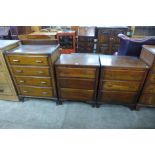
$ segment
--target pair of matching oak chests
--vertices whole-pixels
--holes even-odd
[[[0,80],[0,88],[1,90],[4,84],[9,87],[5,94],[0,90],[0,95],[1,99],[16,100],[21,99],[24,97],[35,97],[51,99],[55,99],[59,105],[62,101],[69,100],[84,101],[91,104],[93,106],[97,105],[98,106],[104,103],[116,103],[130,106],[132,108],[143,106],[153,106],[155,100],[154,93],[154,68],[155,46],[144,46],[141,54],[140,59],[134,57],[102,55],[78,53],[70,54],[59,54],[59,45],[50,42],[44,43],[39,42],[37,45],[29,42],[25,44],[19,41],[1,41],[1,47],[5,42],[7,43],[6,47],[1,48],[1,57],[0,66],[2,63],[7,75],[7,84],[2,82],[5,80]],[[3,72],[1,67],[0,71],[1,79],[4,79]],[[6,95],[12,97],[14,98],[5,97]]]

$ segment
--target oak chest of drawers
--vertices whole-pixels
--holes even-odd
[[[134,57],[124,56],[112,56],[102,55],[101,57],[100,55],[101,69],[98,94],[98,106],[104,102],[113,103],[119,103],[130,106],[131,108],[135,108],[137,100],[139,96],[141,90],[148,70],[148,66],[142,61]]]
[[[56,78],[57,80],[58,96],[60,104],[62,100],[69,100],[86,101],[90,103],[91,103],[94,107],[97,93],[98,77],[100,64],[99,63],[99,56],[91,54],[86,54],[74,53],[76,54],[62,55],[60,57],[55,64],[56,70]]]
[[[155,46],[151,45],[144,45],[141,52],[140,59],[142,60],[150,66],[150,70],[147,77],[145,81],[145,83],[142,93],[140,97],[139,104],[138,102],[137,108],[141,107],[142,106],[155,107]]]
[[[1,40],[0,43],[0,99],[6,100],[10,100],[17,101],[19,100],[12,80],[8,69],[6,63],[4,56],[4,52],[7,50],[10,50],[18,46],[19,42],[20,41],[12,40]]]
[[[22,98],[23,97],[34,97],[54,99],[57,97],[56,90],[55,82],[54,65],[55,62],[59,56],[59,45],[22,45],[22,44],[16,48],[5,53],[6,59],[17,88],[19,96]]]
[[[94,47],[95,31],[95,27],[79,27],[78,32],[78,47],[77,52],[82,53],[93,53],[94,51]]]

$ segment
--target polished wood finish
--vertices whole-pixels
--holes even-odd
[[[120,33],[126,34],[128,29],[128,27],[97,27],[97,41],[98,39],[97,46],[97,53],[105,54],[110,55],[112,55],[118,50],[119,46],[119,42],[120,42],[118,37],[116,36]]]
[[[78,32],[78,42],[77,47],[78,45],[77,50],[77,52],[84,53],[93,53],[94,51],[94,47],[95,31],[95,27],[79,27]]]
[[[57,84],[58,92],[58,97],[60,102],[66,100],[71,100],[84,101],[91,102],[93,106],[96,100],[98,81],[99,70],[100,66],[99,61],[99,55],[76,53],[74,54],[70,54],[66,55],[64,54],[60,56],[55,65],[56,71]]]
[[[13,48],[17,47],[19,45],[19,41],[15,40],[1,40],[0,43],[0,99],[6,100],[19,101],[19,98],[18,98],[16,90],[12,80],[7,66],[6,63],[4,56],[4,52],[7,50],[11,50]]]
[[[59,53],[59,46],[58,44],[52,45],[48,44],[44,45],[40,45],[38,41],[34,42],[37,43],[34,45],[30,44],[22,45],[22,44],[16,48],[12,50],[8,51],[5,52],[6,59],[8,63],[12,76],[14,80],[20,97],[32,97],[45,98],[56,99],[57,95],[55,81],[54,64],[55,62],[58,58],[60,54]]]
[[[144,87],[139,100],[137,107],[138,110],[139,107],[146,106],[151,107],[155,107],[155,46],[151,45],[143,45],[142,51],[141,52],[140,59],[146,63],[150,66],[150,70],[148,75],[145,81]]]
[[[132,108],[136,106],[136,103],[142,88],[149,66],[137,58],[133,57],[125,56],[116,56],[100,55],[101,68],[101,72],[99,84],[98,95],[98,103],[97,105],[103,104],[104,102],[111,103],[109,102],[116,103],[117,103],[130,106]]]

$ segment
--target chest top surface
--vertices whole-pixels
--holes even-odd
[[[58,44],[56,45],[21,45],[11,50],[6,52],[6,53],[17,54],[49,54],[53,53],[57,48],[58,50],[59,45]]]
[[[142,47],[147,50],[151,52],[151,53],[155,55],[155,45],[143,45]]]
[[[19,40],[0,40],[0,50],[5,50],[6,47],[7,49],[7,47],[15,44],[19,42]]]
[[[99,57],[98,55],[90,54],[75,53],[73,54],[62,54],[58,60],[57,59],[56,65],[74,65],[79,66],[77,65],[82,66],[98,66],[100,65],[99,61]]]
[[[141,68],[141,69],[145,68],[149,68],[149,66],[147,65],[139,59],[135,57],[127,56],[116,56],[104,55],[100,55],[100,58],[101,66],[110,67],[114,67],[129,68]]]

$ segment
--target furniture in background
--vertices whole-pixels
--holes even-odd
[[[26,40],[25,44],[23,40],[21,45],[20,45],[14,49],[5,51],[5,55],[12,77],[14,80],[20,98],[29,97],[34,97],[52,99],[57,99],[56,87],[55,84],[56,84],[55,80],[54,65],[55,62],[59,56],[59,45],[57,44],[53,44],[52,40],[51,39],[50,43],[48,39],[46,44],[45,45],[46,39],[42,44],[39,40],[38,45],[36,39],[35,41],[35,45],[34,45]]]
[[[10,50],[18,46],[19,42],[20,41],[10,40],[0,40],[0,99],[7,100],[18,101],[19,99],[17,95],[16,90],[15,88],[12,80],[8,69],[5,60],[3,53],[6,51]]]
[[[138,109],[143,106],[154,107],[155,107],[155,46],[151,45],[143,45],[142,51],[140,57],[140,59],[144,61],[144,62],[150,66],[150,70],[148,75],[145,81],[145,84],[143,90],[141,94],[140,99],[138,103],[137,108]]]
[[[126,105],[133,109],[137,106],[136,105],[137,101],[143,86],[143,84],[149,68],[144,62],[139,59],[135,57],[123,56],[118,56],[102,55],[101,57],[100,55],[101,70],[100,74],[99,87],[98,91],[97,106],[98,106],[104,103],[116,103]]]
[[[12,39],[10,31],[10,27],[8,26],[0,26],[0,40],[11,40]]]
[[[105,54],[112,55],[117,51],[119,47],[120,41],[117,35],[120,33],[125,34],[127,33],[128,29],[128,27],[97,27],[97,50],[96,52],[101,54]]]
[[[118,34],[118,38],[120,39],[120,44],[119,48],[117,52],[117,55],[121,55],[132,56],[139,57],[141,52],[142,46],[143,45],[155,45],[155,37],[149,37],[138,39],[134,38],[130,38],[125,35],[122,34]]]
[[[75,45],[75,31],[71,31],[70,30],[66,31],[58,31],[57,34],[57,38],[60,45],[61,50],[60,51],[61,54],[66,54],[75,53],[76,48]]]
[[[62,54],[55,64],[57,84],[58,94],[58,99],[60,103],[63,101],[67,100],[84,101],[88,102],[92,104],[92,106],[95,106],[97,92],[98,80],[100,64],[99,61],[99,57],[98,55],[90,54],[77,53],[73,53],[68,55]]]
[[[10,26],[10,30],[12,39],[18,39],[18,35],[22,35],[32,33],[32,31],[31,26]]]
[[[95,31],[95,27],[79,27],[78,31],[78,35],[77,48],[77,52],[80,53],[93,53],[94,51],[94,47]]]

